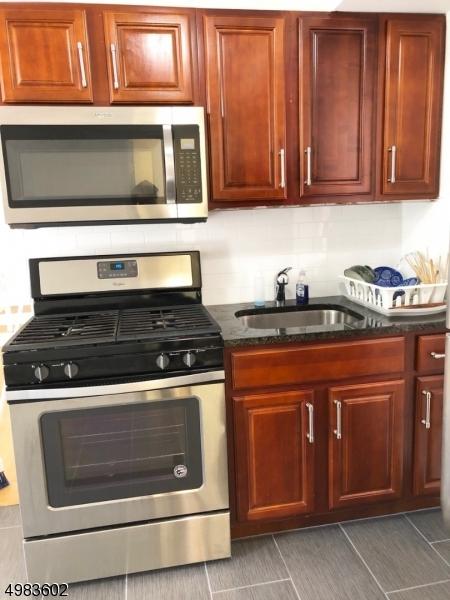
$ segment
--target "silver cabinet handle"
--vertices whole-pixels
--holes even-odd
[[[421,419],[421,423],[425,425],[426,429],[430,429],[431,425],[431,392],[423,390],[422,393],[426,398],[426,412],[425,419]]]
[[[335,436],[339,441],[342,437],[342,405],[341,401],[334,400],[334,404],[336,405],[336,428],[334,431]]]
[[[310,146],[309,146],[305,149],[306,159],[306,163],[307,169],[306,174],[306,178],[304,182],[306,185],[311,186],[312,181],[311,164],[311,156],[312,150]]]
[[[113,74],[113,85],[114,89],[118,89],[119,88],[118,67],[117,68],[116,45],[113,43],[111,43],[110,46]]]
[[[440,359],[444,359],[446,355],[443,353],[431,352],[430,355],[433,359],[439,360]]]
[[[82,43],[78,40],[77,45],[78,55],[80,68],[81,78],[81,84],[83,88],[87,88],[87,84],[85,68],[83,51],[83,47]]]
[[[309,420],[308,425],[308,429],[307,438],[310,444],[314,444],[314,406],[310,403],[306,403],[306,406],[308,410],[308,416]]]
[[[389,179],[388,177],[388,182],[392,183],[393,185],[396,181],[396,157],[397,149],[395,145],[394,145],[388,150],[391,154],[391,174]]]
[[[286,184],[286,174],[285,169],[286,171],[285,156],[285,149],[283,148],[279,150],[280,162],[280,188],[285,188]]]

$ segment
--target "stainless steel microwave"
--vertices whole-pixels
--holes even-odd
[[[0,107],[1,181],[6,222],[13,227],[32,227],[62,225],[163,221],[195,222],[207,220],[208,201],[205,128],[203,107],[40,107]]]

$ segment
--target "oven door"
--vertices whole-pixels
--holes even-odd
[[[24,536],[29,537],[220,510],[228,508],[224,385],[217,383],[164,389],[12,404],[11,411],[23,522]]]

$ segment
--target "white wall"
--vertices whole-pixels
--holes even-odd
[[[338,293],[338,276],[345,267],[355,263],[396,265],[404,252],[429,247],[440,253],[448,248],[450,204],[450,169],[447,165],[450,155],[450,61],[448,61],[446,82],[441,198],[438,202],[384,205],[243,210],[213,212],[206,224],[184,225],[145,225],[72,228],[53,228],[30,231],[12,230],[0,223],[0,305],[22,303],[29,299],[27,262],[29,257],[44,256],[196,249],[201,251],[204,280],[204,301],[208,304],[253,300],[253,278],[256,271],[264,272],[268,299],[273,297],[273,277],[277,270],[286,266],[306,269],[311,285],[311,294],[315,296]],[[414,11],[426,8],[427,12],[450,9],[450,0],[432,0],[426,3],[399,0],[395,2],[329,1],[299,2],[295,0],[283,0],[275,3],[261,0],[248,0],[236,2],[189,0],[179,1],[161,0],[158,5],[215,6],[304,10],[383,10]],[[293,296],[293,283],[287,293]],[[137,0],[131,4],[148,4]]]

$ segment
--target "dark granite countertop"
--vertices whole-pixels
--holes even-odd
[[[445,312],[432,315],[416,317],[387,317],[379,313],[372,311],[352,302],[342,295],[310,299],[309,306],[316,305],[330,305],[354,312],[364,318],[351,325],[343,324],[337,324],[279,329],[254,329],[246,327],[241,320],[235,317],[236,311],[249,310],[255,310],[254,304],[250,303],[231,304],[208,306],[208,310],[221,327],[225,346],[235,346],[264,344],[349,338],[402,334],[413,332],[440,330],[445,330]],[[265,308],[257,309],[262,311],[275,306],[275,302],[266,302]],[[295,300],[287,300],[285,306],[295,306]]]

